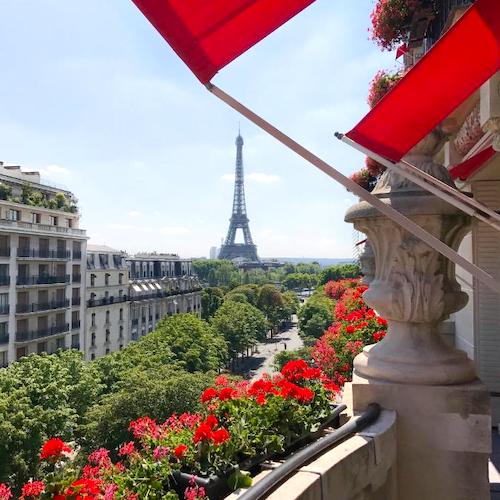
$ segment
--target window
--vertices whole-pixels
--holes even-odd
[[[90,286],[95,286],[96,275],[95,274],[91,274],[90,277]]]
[[[92,353],[91,356],[91,360],[95,360],[95,353]]]
[[[108,328],[105,333],[105,342],[109,342],[110,340],[110,331]]]
[[[0,314],[8,314],[9,310],[9,294],[7,293],[0,293]]]
[[[95,345],[96,335],[94,331],[91,335],[91,347],[95,347]]]
[[[106,254],[99,254],[99,258],[101,266],[101,268],[105,269],[109,268],[109,264],[108,257],[110,257]]]
[[[120,308],[119,313],[119,320],[123,320],[123,308]]]
[[[27,355],[27,347],[25,346],[23,347],[21,347],[17,348],[16,355],[16,359],[18,360]]]
[[[110,349],[108,348],[107,347],[105,353],[106,355],[110,353]]]
[[[8,337],[8,322],[1,322],[0,325],[0,342],[2,338]]]
[[[118,282],[120,285],[123,284],[123,273],[119,273],[119,278]]]
[[[119,350],[122,350],[123,348],[123,344],[120,344],[119,346]]]
[[[15,221],[20,220],[20,211],[11,209],[8,209],[6,215],[7,220],[10,220]]]
[[[66,227],[71,228],[73,227],[73,220],[68,218],[66,220],[65,219]]]
[[[77,334],[73,334],[71,338],[71,347],[74,349],[79,349],[80,345],[79,344],[79,335]]]
[[[39,213],[32,213],[32,223],[39,224],[41,223],[41,214]]]
[[[56,216],[52,216],[52,214],[49,218],[50,225],[55,226],[59,225],[58,224],[58,217]]]
[[[8,353],[7,351],[3,351],[1,352],[0,353],[0,367],[6,367],[8,364]]]
[[[57,338],[56,343],[56,348],[59,349],[64,349],[65,347],[65,338],[63,337],[59,338]]]
[[[91,326],[95,327],[96,325],[95,320],[96,314],[94,313],[92,313],[91,318]],[[94,334],[93,334],[94,336],[96,335]]]
[[[40,354],[47,351],[47,346],[46,342],[39,342],[37,345],[37,353]]]
[[[106,311],[106,324],[109,324],[110,322],[110,311]]]
[[[111,274],[107,273],[105,275],[105,286],[109,286],[110,282],[110,275]]]
[[[119,339],[123,339],[123,326],[120,326],[119,329]]]

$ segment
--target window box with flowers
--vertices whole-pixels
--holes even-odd
[[[118,460],[113,461],[109,450],[102,448],[91,453],[85,460],[75,445],[56,438],[51,439],[43,445],[40,455],[42,475],[19,488],[21,499],[72,499],[79,498],[139,500],[143,498],[169,500],[180,498],[194,500],[224,498],[231,490],[251,484],[250,475],[241,471],[253,469],[261,462],[271,457],[280,456],[318,436],[324,427],[332,424],[332,400],[340,389],[316,368],[311,368],[303,359],[288,362],[279,374],[263,377],[253,382],[234,380],[221,376],[216,379],[214,386],[204,390],[201,399],[205,410],[195,414],[173,415],[161,424],[147,416],[131,422],[129,428],[135,440],[123,444],[117,451]],[[0,485],[0,500],[10,500],[12,493],[7,485]]]

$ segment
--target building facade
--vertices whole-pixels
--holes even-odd
[[[135,340],[152,331],[163,317],[181,313],[194,313],[201,317],[201,286],[199,281],[192,271],[192,260],[180,259],[177,255],[169,254],[153,254],[139,254],[127,258],[130,280],[130,319],[129,324],[131,340]]]
[[[39,173],[22,171],[19,166],[5,166],[0,162],[0,367],[31,353],[53,352],[60,348],[81,348],[83,344],[83,325],[79,318],[83,318],[85,282],[82,277],[85,271],[83,264],[86,250],[86,232],[79,228],[79,216],[74,195],[70,192],[42,184]]]
[[[86,358],[91,360],[121,349],[130,341],[129,328],[129,280],[125,253],[106,246],[89,245],[87,249],[86,270],[86,301],[85,324],[85,341],[84,350]]]

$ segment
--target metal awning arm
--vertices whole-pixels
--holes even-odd
[[[500,294],[500,284],[491,276],[483,270],[466,259],[413,221],[379,199],[348,178],[321,159],[276,128],[235,99],[213,84],[209,82],[206,86],[208,90],[224,102],[306,160],[348,189],[350,191],[379,210],[383,214],[420,239],[437,251],[470,273],[492,290]]]

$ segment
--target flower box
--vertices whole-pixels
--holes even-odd
[[[332,413],[319,427],[316,431],[308,433],[291,443],[282,453],[270,454],[263,454],[253,457],[244,460],[237,465],[229,468],[223,473],[218,475],[202,476],[197,476],[190,473],[179,471],[172,473],[175,491],[183,499],[185,490],[194,484],[203,489],[210,500],[221,500],[227,496],[236,489],[234,483],[231,486],[232,478],[243,471],[247,471],[251,473],[257,472],[261,464],[269,460],[284,460],[292,453],[316,440],[322,436],[326,428],[338,428],[340,425],[340,418],[337,409],[340,406],[336,404],[331,404]]]

